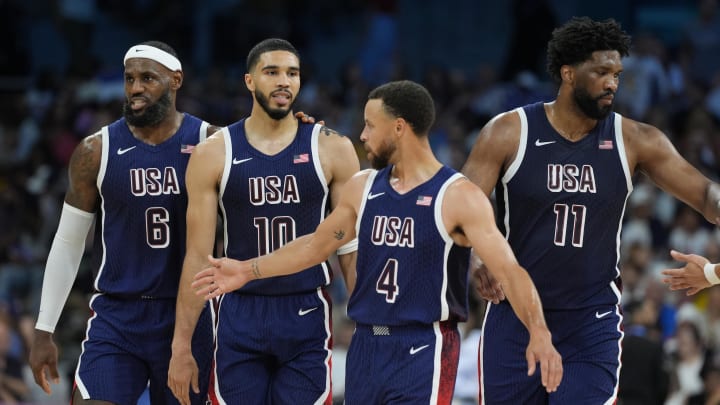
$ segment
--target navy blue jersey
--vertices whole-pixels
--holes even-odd
[[[497,194],[499,213],[506,236],[520,264],[528,270],[539,292],[543,306],[547,309],[578,308],[619,303],[619,291],[617,286],[620,234],[626,201],[632,189],[632,184],[623,141],[620,115],[614,113],[597,123],[596,127],[580,141],[572,142],[561,136],[549,123],[542,102],[516,109],[521,119],[521,135],[517,156],[501,179]]]
[[[448,167],[443,167],[430,180],[401,195],[393,189],[389,182],[391,166],[379,171],[371,172],[366,185],[356,227],[358,237],[357,282],[348,304],[348,315],[358,323],[394,326],[432,323],[446,320],[465,321],[467,317],[467,301],[469,249],[455,245],[443,223],[441,213],[443,200],[447,186],[462,176]]]
[[[161,144],[149,145],[135,138],[130,131],[124,118],[102,128],[102,156],[97,179],[100,201],[100,209],[97,216],[93,249],[94,289],[103,293],[125,296],[146,296],[162,298],[176,298],[185,250],[187,194],[185,188],[185,173],[191,150],[205,137],[208,124],[186,112],[181,125],[175,134]]]
[[[223,129],[226,153],[224,170],[220,190],[220,207],[224,225],[225,255],[230,258],[245,260],[269,253],[300,236],[314,232],[318,224],[325,218],[328,207],[328,188],[318,155],[319,125],[299,123],[297,134],[293,142],[280,152],[270,157],[250,145],[246,136],[243,119]],[[331,282],[330,266],[325,262],[296,274],[252,281],[239,290],[244,293],[268,295],[281,295],[312,291]]]

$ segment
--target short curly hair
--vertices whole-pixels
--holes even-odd
[[[603,21],[595,21],[587,17],[574,17],[569,21],[553,31],[551,39],[548,43],[547,52],[547,70],[551,78],[557,82],[561,83],[560,68],[564,65],[574,65],[579,64],[590,59],[594,51],[614,50],[619,52],[621,56],[628,56],[631,43],[631,38],[614,19],[607,19]]]
[[[421,136],[427,135],[435,120],[435,108],[433,98],[425,87],[415,82],[407,80],[401,80],[387,83],[376,88],[371,91],[368,96],[368,100],[378,99],[382,101],[384,111],[390,115],[397,118],[402,118],[409,123],[416,135]]]

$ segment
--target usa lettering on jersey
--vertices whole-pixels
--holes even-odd
[[[275,204],[300,203],[300,197],[297,179],[294,175],[286,175],[283,179],[278,176],[252,177],[248,178],[249,186],[249,196],[251,204],[258,206],[266,204]]]
[[[381,246],[381,245],[414,248],[414,219],[410,217],[402,218],[391,216],[374,216],[373,223],[371,240],[374,245]]]
[[[174,194],[180,194],[180,183],[176,171],[174,167],[165,167],[164,169],[156,168],[135,168],[130,170],[130,185],[131,193],[135,196],[143,196],[148,195],[152,196]]]
[[[597,189],[594,171],[592,165],[584,165],[581,167],[571,164],[548,164],[547,188],[550,192],[564,192],[596,193]]]

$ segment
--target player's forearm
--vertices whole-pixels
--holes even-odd
[[[175,325],[172,346],[173,351],[184,350],[190,350],[190,345],[195,328],[205,303],[203,299],[195,295],[191,286],[192,278],[207,263],[199,258],[190,258],[186,256],[181,277],[179,286],[176,306]]]
[[[718,218],[720,218],[720,185],[711,181],[707,186],[706,190],[704,202],[704,209],[703,214],[709,222],[719,225],[717,222]]]
[[[299,272],[322,262],[328,258],[336,249],[332,246],[322,246],[314,242],[313,238],[314,234],[308,234],[294,240],[283,247],[267,255],[257,258],[254,270],[251,263],[251,270],[255,278],[265,278],[293,274]]]
[[[539,295],[532,281],[525,271],[521,270],[515,280],[503,284],[504,291],[514,311],[520,320],[528,330],[531,333],[538,330],[548,330],[544,316],[543,309]]]

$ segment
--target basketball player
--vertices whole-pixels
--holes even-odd
[[[549,394],[541,387],[538,377],[524,374],[521,350],[528,338],[520,321],[506,302],[500,301],[509,285],[493,280],[482,267],[476,277],[481,295],[490,301],[483,329],[479,361],[481,404],[613,404],[617,397],[622,335],[620,304],[619,244],[622,220],[634,173],[642,172],[663,189],[688,204],[712,221],[718,216],[719,188],[680,156],[666,136],[656,128],[612,113],[613,102],[623,67],[621,58],[629,54],[630,38],[614,20],[594,21],[588,18],[574,18],[553,32],[547,51],[548,71],[559,84],[558,96],[553,102],[528,105],[496,116],[483,128],[462,171],[489,196],[495,189],[505,234],[519,261],[528,271],[537,287],[554,341],[563,358],[565,379],[557,391]]]
[[[213,251],[218,205],[221,212],[226,256],[240,259],[246,259],[271,252],[297,237],[312,232],[331,206],[338,204],[340,186],[359,170],[359,160],[350,140],[323,126],[300,123],[291,113],[300,89],[300,60],[298,52],[289,42],[279,39],[267,39],[257,44],[248,54],[245,84],[254,97],[250,116],[222,129],[197,148],[190,161],[187,178],[189,198],[188,215],[188,243],[178,299],[178,309],[168,384],[182,404],[187,403],[191,382],[195,381],[197,368],[190,352],[190,339],[204,302],[190,287],[194,275],[208,264],[207,258]],[[216,380],[213,392],[221,402],[231,404],[294,403],[298,404],[331,403],[330,367],[331,341],[331,304],[325,287],[330,283],[332,272],[327,262],[310,265],[298,274],[253,282],[238,292],[226,295],[220,300],[217,324]],[[351,243],[338,251],[344,272],[353,267],[355,244]]]
[[[76,276],[83,253],[87,233],[95,221],[93,252],[94,294],[89,302],[92,312],[75,376],[72,404],[135,404],[149,384],[150,401],[154,404],[178,403],[166,385],[177,292],[185,246],[185,214],[187,203],[185,184],[186,167],[193,148],[215,129],[199,118],[176,110],[176,93],[183,83],[183,71],[175,51],[163,42],[151,41],[130,48],[124,57],[125,97],[122,118],[84,139],[75,149],[69,167],[69,184],[58,229],[47,261],[41,297],[41,304],[30,354],[30,362],[36,383],[49,394],[51,390],[47,372],[52,382],[58,383],[57,352],[52,335]],[[200,394],[193,395],[193,404],[205,404],[212,352],[212,325],[207,311],[203,311],[203,320],[195,335],[194,348],[201,369]]]
[[[357,235],[358,247],[356,283],[348,304],[348,314],[357,324],[348,353],[345,398],[347,404],[421,403],[450,404],[455,383],[460,342],[456,323],[467,319],[467,272],[471,246],[485,260],[493,274],[504,283],[509,299],[530,336],[525,353],[525,374],[536,376],[536,363],[540,363],[541,379],[548,392],[556,391],[563,374],[561,359],[554,347],[543,317],[540,300],[528,275],[515,259],[507,243],[494,223],[492,207],[483,192],[463,176],[440,163],[433,155],[427,134],[435,118],[433,100],[425,88],[409,80],[384,84],[371,92],[365,107],[365,127],[360,137],[376,170],[366,170],[353,177],[344,188],[339,204],[316,231],[268,255],[242,262],[227,258],[211,260],[212,266],[199,273],[193,285],[198,294],[211,298],[270,276],[291,273],[324,260],[337,248]],[[253,308],[245,307],[241,312],[252,312]],[[241,384],[253,384],[243,379]]]

